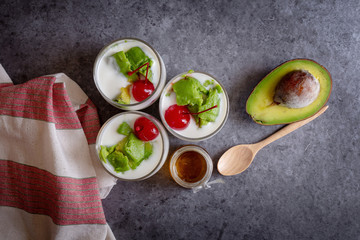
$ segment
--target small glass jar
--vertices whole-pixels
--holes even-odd
[[[140,110],[150,106],[152,104],[159,98],[166,81],[166,70],[165,65],[161,57],[155,49],[146,42],[142,40],[134,38],[122,38],[112,42],[104,47],[97,56],[94,64],[93,73],[94,82],[98,90],[102,96],[107,102],[116,107],[125,110]],[[153,63],[151,69],[153,72],[153,77],[152,81],[155,89],[149,97],[139,103],[131,96],[130,104],[122,104],[113,100],[120,94],[122,88],[128,87],[129,83],[124,75],[120,72],[115,60],[112,55],[120,51],[126,51],[133,47],[140,47],[146,55],[152,59]]]
[[[182,73],[174,77],[167,83],[162,92],[160,97],[159,104],[159,110],[161,119],[163,124],[170,133],[176,137],[183,140],[191,142],[196,142],[203,141],[212,137],[220,131],[225,124],[227,120],[229,113],[229,100],[228,95],[223,85],[212,76],[209,74],[202,72],[195,71],[195,72]],[[181,130],[176,130],[171,128],[168,124],[165,119],[165,113],[168,108],[172,105],[176,104],[176,95],[172,88],[172,84],[184,78],[184,76],[187,76],[195,78],[200,81],[201,84],[203,84],[208,80],[214,83],[213,86],[218,84],[221,88],[223,92],[219,94],[220,100],[220,110],[215,122],[211,122],[201,128],[198,126],[193,118],[190,119],[190,123],[185,129]]]
[[[181,186],[185,188],[197,189],[204,188],[208,188],[207,183],[212,175],[213,167],[213,163],[211,158],[205,149],[195,145],[186,145],[179,148],[175,151],[171,157],[169,166],[171,175],[175,182],[176,182]],[[179,163],[184,155],[184,154],[188,154],[189,160],[183,164]],[[197,157],[191,159],[189,158],[195,154],[193,153],[201,155],[202,159],[200,159]],[[199,166],[205,167],[203,174],[201,169],[200,171]],[[188,169],[181,169],[185,164]],[[188,172],[186,173],[187,170],[191,170],[191,173]],[[202,163],[198,162],[200,161],[205,161]],[[195,175],[201,175],[200,177]],[[197,172],[196,167],[198,170]]]
[[[98,134],[96,141],[96,149],[98,158],[101,163],[107,172],[120,180],[129,181],[138,181],[146,179],[152,176],[159,171],[166,161],[169,150],[169,139],[166,130],[158,120],[149,114],[137,111],[126,111],[113,116],[103,124]],[[153,151],[149,158],[142,161],[136,169],[131,169],[124,172],[116,172],[111,164],[107,160],[106,162],[102,161],[99,155],[100,154],[101,146],[113,146],[123,139],[125,136],[118,133],[117,130],[120,125],[125,122],[133,129],[134,123],[138,117],[145,117],[154,123],[160,133],[154,140],[150,141],[153,146]]]

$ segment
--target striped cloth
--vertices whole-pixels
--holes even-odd
[[[18,85],[13,85],[9,77],[0,64],[0,233],[1,239],[115,239],[106,222],[102,206],[101,199],[107,196],[112,187],[116,182],[114,178],[107,174],[97,159],[94,145],[100,126],[96,108],[79,86],[64,74],[59,74],[40,77]]]

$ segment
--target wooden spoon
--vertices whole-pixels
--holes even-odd
[[[311,117],[301,121],[290,124],[286,126],[267,138],[255,144],[250,144],[238,145],[231,148],[226,151],[220,158],[217,165],[217,168],[220,174],[227,176],[235,175],[240,173],[244,171],[249,167],[258,151],[270,143],[288,134],[306,124],[310,122],[319,116],[327,110],[328,106],[325,106],[317,113]]]

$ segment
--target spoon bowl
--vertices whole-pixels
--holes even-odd
[[[222,175],[228,175],[226,176],[233,175],[239,173],[240,173],[249,167],[256,154],[251,148],[255,145],[252,144],[248,145],[238,145],[231,148],[226,151],[221,157],[218,163],[217,167],[219,171]],[[227,161],[227,159],[241,159],[241,161]]]
[[[225,152],[220,158],[217,165],[218,170],[220,174],[227,176],[235,175],[240,173],[244,171],[249,167],[258,151],[270,143],[288,134],[306,124],[310,122],[319,116],[327,110],[328,106],[325,106],[317,113],[311,117],[301,121],[290,124],[286,126],[267,138],[257,143],[253,144],[247,144],[239,145],[232,147]]]

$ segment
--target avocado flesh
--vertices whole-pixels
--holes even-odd
[[[291,60],[282,64],[276,68],[265,77],[254,89],[247,101],[246,108],[247,113],[251,116],[253,120],[257,123],[265,125],[286,124],[302,120],[312,116],[324,106],[330,96],[332,85],[332,80],[328,71],[321,65],[311,60],[305,59],[294,59],[296,60]],[[296,70],[305,70],[311,73],[320,83],[320,91],[318,97],[308,106],[301,108],[289,108],[285,106],[277,105],[273,100],[275,89],[279,82],[286,74]]]

